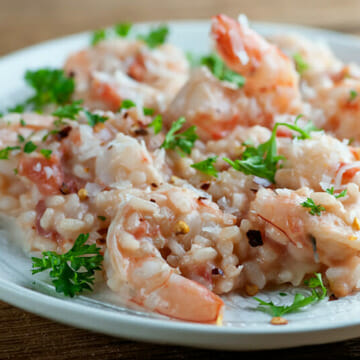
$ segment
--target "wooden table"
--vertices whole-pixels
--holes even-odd
[[[208,18],[212,15],[221,12],[235,16],[239,13],[246,13],[251,20],[274,21],[303,24],[360,34],[360,0],[305,0],[299,1],[287,0],[172,0],[32,0],[0,0],[0,55],[45,40],[81,31],[103,27],[121,21],[134,21],[161,20],[189,18]],[[235,354],[169,346],[161,346],[118,339],[62,325],[46,319],[33,315],[0,302],[0,359],[99,359],[183,359],[187,358],[224,359],[235,355],[246,359],[246,354]],[[355,358],[360,356],[360,339],[335,344],[269,352],[263,352],[258,355],[269,356],[275,359],[336,359]]]

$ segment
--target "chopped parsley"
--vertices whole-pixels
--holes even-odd
[[[195,131],[197,127],[193,126],[189,127],[188,129],[180,133],[177,132],[182,128],[186,121],[185,117],[181,117],[173,123],[168,133],[166,134],[165,139],[161,146],[161,148],[174,150],[178,152],[182,157],[186,154],[190,155],[195,142],[198,138],[198,137]]]
[[[309,213],[314,216],[320,216],[322,211],[323,211],[327,210],[321,205],[316,205],[313,199],[309,198],[307,198],[306,201],[302,202],[301,205],[302,207],[309,208]]]
[[[210,54],[210,55],[202,57],[200,61],[201,65],[206,65],[215,77],[222,81],[226,81],[234,84],[239,88],[244,86],[245,82],[245,78],[241,75],[229,69],[218,55],[214,54]]]
[[[210,157],[203,161],[196,163],[192,164],[191,167],[194,168],[203,173],[211,176],[218,177],[218,172],[216,168],[214,167],[214,163],[216,163],[218,157],[216,156],[212,156],[214,157]]]
[[[49,275],[53,284],[57,292],[62,293],[66,296],[72,297],[86,290],[91,290],[95,279],[94,275],[96,270],[101,270],[101,264],[104,258],[100,253],[100,249],[95,244],[89,245],[84,244],[88,240],[89,234],[80,234],[76,240],[71,250],[64,254],[58,254],[53,251],[47,251],[42,253],[42,258],[32,257],[32,275],[50,269]]]
[[[13,107],[8,108],[7,111],[10,113],[23,113],[25,110],[25,104],[18,104]]]
[[[40,152],[46,159],[50,159],[52,152],[52,150],[48,149],[41,149]]]
[[[26,140],[25,139],[21,134],[18,134],[17,137],[19,142],[22,143]]]
[[[154,48],[158,46],[163,44],[166,40],[169,33],[169,30],[167,25],[160,25],[160,26],[151,30],[148,34],[144,35],[138,35],[137,39],[144,41],[147,45],[150,48]]]
[[[275,183],[275,174],[278,168],[278,164],[280,160],[285,160],[285,157],[277,154],[276,134],[278,126],[285,126],[292,130],[297,132],[300,134],[299,139],[306,139],[310,138],[310,132],[313,131],[313,126],[301,128],[295,124],[281,123],[276,123],[272,131],[270,139],[264,143],[256,147],[248,143],[243,144],[246,148],[242,155],[241,160],[238,159],[233,161],[228,158],[223,158],[223,160],[230,164],[235,170],[240,171],[248,175],[252,175],[267,179],[273,183]]]
[[[106,29],[101,29],[94,31],[92,35],[91,41],[91,45],[93,46],[106,39],[107,38],[107,34]]]
[[[99,123],[103,123],[108,119],[107,117],[96,114],[90,113],[89,111],[85,110],[84,111],[84,112],[88,121],[88,124],[93,127]]]
[[[7,160],[9,159],[9,155],[11,151],[15,150],[19,150],[21,149],[20,146],[8,146],[5,148],[0,150],[0,160]]]
[[[27,142],[26,142],[24,146],[24,149],[23,149],[25,153],[31,153],[37,149],[37,146],[31,141]]]
[[[62,130],[53,129],[55,130],[51,130],[43,136],[42,141],[43,142],[45,142],[50,135],[54,135],[59,133]]]
[[[20,125],[24,127],[27,125],[26,122],[22,119],[20,119]]]
[[[161,132],[163,124],[162,116],[161,115],[157,115],[153,120],[148,126],[149,127],[153,127],[155,135]]]
[[[99,214],[98,219],[102,221],[106,221],[106,217],[101,215],[100,216]]]
[[[116,34],[117,35],[121,37],[126,37],[129,33],[132,27],[132,23],[126,22],[125,23],[121,23],[117,24],[114,26],[114,30]]]
[[[271,314],[271,315],[276,317],[280,317],[287,313],[294,312],[304,307],[317,302],[325,298],[327,294],[327,290],[323,283],[321,273],[315,273],[315,277],[303,282],[311,289],[311,295],[307,296],[300,293],[296,293],[292,305],[276,305],[272,302],[266,302],[256,297],[253,298],[260,303],[257,309]]]
[[[352,89],[351,91],[350,89],[350,96],[349,101],[351,101],[355,100],[358,95],[358,92],[357,91]]]
[[[143,110],[143,114],[146,116],[150,116],[154,115],[155,110],[151,108],[144,107]]]
[[[295,60],[295,65],[297,72],[301,75],[307,70],[309,69],[309,66],[305,61],[300,53],[295,53],[293,56],[294,62]]]
[[[326,189],[326,192],[331,195],[335,195],[333,196],[337,199],[340,198],[345,197],[347,193],[347,189],[344,190],[338,194],[335,194],[334,191],[334,187],[330,187],[332,188]]]
[[[60,119],[66,118],[67,119],[75,120],[80,111],[84,109],[79,105],[83,103],[82,99],[78,101],[74,101],[70,104],[59,107],[52,113],[52,115],[57,117]]]
[[[135,107],[136,107],[136,105],[133,101],[129,99],[126,99],[122,101],[119,111],[123,110],[123,109],[127,110],[125,109],[129,109]]]

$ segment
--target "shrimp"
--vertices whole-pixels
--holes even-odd
[[[270,128],[274,125],[276,116],[287,114],[292,115],[298,114],[302,108],[302,104],[299,90],[299,77],[291,60],[284,55],[279,49],[246,27],[223,15],[213,18],[212,32],[218,52],[232,70],[243,75],[246,80],[243,88],[239,88],[228,82],[218,80],[205,68],[195,69],[191,75],[189,80],[180,91],[168,108],[165,121],[169,125],[180,116],[185,116],[188,125],[196,125],[200,138],[206,141],[224,138],[234,131],[236,125],[249,126],[260,125]]]
[[[105,255],[105,267],[108,279],[107,283],[111,289],[130,301],[162,314],[187,321],[213,323],[221,316],[223,301],[211,291],[222,292],[231,290],[241,269],[237,268],[237,258],[233,253],[233,244],[239,233],[238,229],[234,224],[234,218],[221,212],[216,205],[209,200],[199,198],[195,192],[184,188],[168,186],[153,192],[131,197],[122,204],[110,226],[107,238],[107,249]],[[225,243],[227,238],[229,242],[227,250],[220,250],[220,242]]]
[[[312,192],[306,188],[302,188],[296,191],[285,189],[276,190],[262,189],[258,191],[256,198],[251,205],[249,216],[250,224],[246,224],[246,228],[256,228],[264,236],[262,240],[276,256],[267,256],[269,263],[265,260],[261,267],[268,281],[280,282],[284,280],[294,283],[300,283],[306,274],[315,271],[323,271],[327,276],[332,290],[336,296],[346,296],[358,287],[357,281],[360,269],[360,260],[358,253],[360,246],[360,232],[357,226],[353,225],[355,219],[359,216],[358,201],[359,188],[354,184],[347,185],[348,197],[337,199],[332,195],[322,192]],[[303,203],[310,197],[316,205],[321,205],[322,209],[318,215],[312,215],[309,208],[304,207]],[[280,264],[274,277],[274,265],[270,263],[275,259]],[[260,256],[266,259],[265,255],[254,251],[252,255],[253,260]],[[273,271],[267,274],[267,268],[270,264]]]
[[[123,39],[115,39],[101,42],[95,46],[81,51],[70,56],[65,65],[65,72],[76,79],[76,89],[75,98],[84,99],[86,105],[92,108],[117,111],[123,99],[142,100],[143,106],[152,107],[158,110],[162,110],[188,78],[188,64],[182,52],[173,46],[168,44],[162,45],[155,49],[149,49],[142,41],[131,41]]]
[[[224,15],[219,15],[212,18],[212,35],[215,41],[215,45],[217,50],[229,68],[238,73],[243,75],[246,79],[245,88],[252,93],[264,93],[280,88],[289,89],[292,95],[298,95],[298,85],[299,77],[295,70],[294,65],[290,59],[275,46],[269,43],[263,38],[246,26]],[[286,105],[280,102],[279,109]]]
[[[277,170],[275,178],[277,187],[296,189],[306,186],[316,191],[326,190],[326,187],[331,188],[330,182],[337,188],[341,188],[341,181],[336,181],[338,172],[342,166],[346,165],[350,167],[353,165],[359,169],[358,155],[353,148],[333,137],[322,132],[311,132],[311,139],[300,140],[285,138],[278,138],[279,154],[286,158],[281,168]],[[356,172],[353,172],[351,177],[348,171],[343,178],[355,182],[354,176]]]
[[[298,53],[306,66],[301,76],[301,90],[304,101],[309,102],[313,108],[313,115],[320,112],[321,116],[315,120],[320,126],[340,139],[353,139],[357,144],[360,140],[360,132],[357,125],[360,114],[360,97],[356,95],[360,93],[360,69],[357,65],[352,63],[348,64],[339,60],[325,44],[319,43],[314,43],[297,36],[279,36],[271,38],[288,54],[293,56]]]

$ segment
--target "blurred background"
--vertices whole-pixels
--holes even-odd
[[[4,54],[35,43],[57,37],[87,30],[100,28],[122,21],[129,21],[134,22],[179,19],[205,19],[219,12],[223,12],[229,15],[236,16],[240,13],[244,13],[252,20],[294,23],[321,27],[360,35],[360,0],[216,0],[0,0],[0,55]]]

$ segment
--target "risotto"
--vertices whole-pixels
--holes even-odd
[[[287,35],[264,39],[245,23],[220,15],[213,18],[211,31],[215,52],[191,64],[181,49],[164,42],[165,29],[134,39],[119,31],[121,36],[97,39],[93,45],[69,56],[62,70],[44,69],[27,73],[26,80],[37,93],[25,103],[6,112],[0,119],[0,212],[14,219],[23,232],[22,244],[27,253],[46,252],[64,254],[71,250],[79,237],[86,233],[86,244],[103,256],[102,275],[97,281],[103,281],[121,299],[173,318],[195,322],[214,323],[221,317],[224,305],[221,295],[233,292],[250,296],[267,287],[282,284],[299,285],[315,272],[322,275],[327,286],[336,297],[346,296],[360,288],[360,128],[356,125],[360,118],[360,69],[354,64],[343,64],[324,44],[316,44],[300,37]]]

